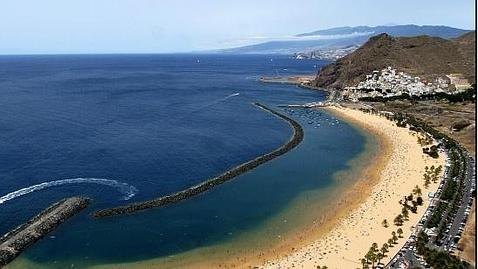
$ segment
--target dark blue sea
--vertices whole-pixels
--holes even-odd
[[[282,104],[296,104],[324,100],[325,92],[308,90],[285,84],[265,84],[257,81],[260,76],[267,76],[315,73],[327,62],[291,59],[285,56],[163,55],[64,55],[60,56],[0,56],[0,232],[4,233],[35,215],[50,204],[62,198],[78,195],[92,197],[92,205],[84,212],[70,220],[19,257],[52,268],[61,268],[70,263],[83,267],[105,263],[128,262],[168,256],[230,240],[231,235],[255,229],[287,208],[296,198],[309,191],[333,187],[335,173],[350,168],[348,162],[364,151],[366,137],[360,131],[321,110],[285,110],[276,106]],[[305,141],[291,152],[202,195],[174,205],[126,216],[97,220],[89,216],[94,210],[153,198],[187,188],[278,147],[290,138],[293,132],[287,123],[253,106],[252,102],[261,102],[298,120],[305,129]]]

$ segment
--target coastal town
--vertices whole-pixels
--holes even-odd
[[[431,80],[422,79],[418,76],[414,76],[396,69],[389,66],[381,70],[375,70],[370,74],[366,75],[365,80],[361,81],[355,86],[344,87],[342,95],[345,100],[356,102],[363,99],[372,98],[391,98],[403,96],[417,97],[428,96],[440,93],[449,94],[456,94],[462,92],[471,87],[467,80],[463,78],[461,74],[450,74],[443,77],[441,76]]]
[[[425,210],[420,212],[420,216],[411,227],[407,237],[399,236],[405,239],[404,243],[399,244],[400,248],[392,253],[381,253],[379,248],[371,249],[367,254],[361,268],[391,268],[395,269],[418,268],[442,268],[436,266],[439,260],[464,268],[469,268],[456,255],[463,250],[463,245],[459,243],[462,238],[469,219],[476,194],[476,171],[475,162],[472,155],[461,145],[457,141],[409,115],[377,109],[366,101],[398,100],[404,95],[410,97],[429,98],[423,100],[438,100],[442,96],[451,99],[469,92],[472,85],[460,74],[450,74],[444,77],[439,77],[429,82],[417,76],[412,76],[404,72],[400,72],[390,66],[379,71],[374,71],[355,86],[339,90],[329,90],[328,100],[301,104],[291,104],[281,106],[290,109],[316,109],[320,107],[346,107],[351,107],[372,113],[379,114],[396,122],[397,127],[404,127],[422,134],[427,142],[423,145],[423,154],[431,156],[438,152],[445,157],[443,166],[445,172],[438,178],[434,179],[435,185],[433,190],[422,193],[427,205]],[[300,264],[309,259],[308,254],[321,249],[327,250],[327,246],[320,245],[312,245],[294,256],[287,257],[285,264]],[[327,264],[331,259],[322,258],[313,265],[322,263],[337,268],[336,259],[332,259],[332,264]],[[395,223],[395,228],[403,234],[401,220]],[[301,87],[314,88],[306,81],[297,85]],[[348,240],[343,247],[350,248],[352,243]],[[337,245],[342,239],[335,238]],[[471,98],[476,101],[476,92]],[[424,175],[425,182],[428,176]],[[419,144],[424,142],[419,139]]]
[[[438,1],[350,1],[303,0],[299,1],[148,1],[62,1],[6,0],[1,8],[0,82],[0,269],[348,269],[477,269],[477,109],[476,0]]]
[[[293,265],[310,265],[316,268],[345,268],[356,263],[351,257],[360,250],[352,238],[356,229],[360,229],[363,240],[368,239],[380,243],[381,230],[392,229],[392,238],[385,240],[383,245],[375,243],[361,260],[362,265],[352,268],[391,268],[395,269],[420,268],[469,268],[456,257],[457,252],[463,250],[458,243],[462,237],[476,193],[476,176],[474,160],[471,154],[455,140],[414,118],[402,114],[376,110],[365,103],[356,104],[349,102],[339,102],[331,101],[285,106],[287,109],[304,110],[313,110],[321,107],[362,120],[367,117],[363,124],[368,124],[383,131],[389,129],[389,135],[399,146],[412,137],[407,147],[408,154],[412,154],[412,150],[418,141],[421,154],[429,160],[436,160],[444,166],[427,166],[422,179],[417,178],[418,182],[410,196],[404,193],[400,202],[403,211],[390,223],[384,219],[380,228],[376,226],[377,218],[364,219],[362,214],[378,207],[378,202],[398,189],[390,189],[392,182],[399,180],[400,176],[387,183],[377,186],[370,201],[354,213],[344,219],[340,225],[321,240],[317,241],[293,254],[285,257],[279,262],[269,262],[264,268],[288,268]],[[388,171],[410,169],[411,163],[405,164],[398,159],[390,164]],[[438,267],[440,261],[459,267]],[[394,123],[392,128],[384,120],[378,118],[386,118]],[[361,223],[360,228],[350,227],[350,223]],[[372,227],[375,232],[371,235],[366,227]],[[405,132],[398,141],[396,137],[404,130]],[[400,184],[410,184],[407,179]],[[348,253],[347,258],[338,255]],[[385,218],[388,214],[384,213],[379,216]],[[417,210],[416,205],[425,207]],[[402,163],[402,168],[394,167]],[[408,204],[412,200],[412,207]],[[375,205],[369,207],[368,203]],[[334,246],[329,246],[332,241]]]
[[[351,45],[349,46],[336,48],[320,49],[304,52],[295,53],[291,56],[295,59],[301,60],[308,59],[326,60],[330,61],[334,61],[343,57],[353,52],[360,47],[356,45]]]

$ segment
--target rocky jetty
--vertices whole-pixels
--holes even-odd
[[[71,198],[67,198],[52,205],[25,223],[4,235],[0,239],[0,268],[4,267],[19,255],[20,253],[50,232],[56,228],[62,223],[89,205],[89,199],[80,197],[73,197]]]
[[[288,142],[271,152],[237,166],[218,176],[190,188],[177,192],[173,194],[157,198],[152,200],[134,203],[128,205],[101,210],[94,213],[93,216],[98,218],[126,214],[151,208],[158,207],[177,202],[194,196],[204,192],[231,179],[259,166],[273,159],[286,153],[298,145],[303,139],[304,135],[302,127],[294,120],[259,103],[255,103],[256,106],[288,122],[294,131],[293,135]]]

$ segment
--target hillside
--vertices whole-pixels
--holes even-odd
[[[397,37],[409,37],[421,35],[427,35],[449,39],[458,37],[469,31],[467,30],[443,26],[429,26],[407,25],[396,25],[394,26],[378,26],[372,27],[368,26],[346,27],[333,28],[300,34],[281,40],[270,40],[262,43],[233,48],[225,49],[213,52],[236,54],[291,54],[318,50],[322,50],[342,48],[350,46],[359,46],[365,43],[371,37],[380,33],[385,33]]]
[[[372,37],[361,47],[354,52],[323,68],[319,73],[314,83],[314,86],[329,88],[340,88],[357,84],[359,81],[364,79],[366,74],[370,74],[374,70],[380,70],[388,66],[391,66],[405,72],[424,77],[434,77],[452,73],[463,73],[470,82],[475,83],[474,64],[476,49],[476,41],[475,32],[471,32],[454,39],[445,39],[437,37],[424,36],[410,37],[393,37],[387,34],[382,34]]]
[[[350,36],[338,38],[326,38],[314,40],[277,41],[273,41],[241,47],[221,50],[220,53],[241,54],[291,54],[306,51],[331,48],[341,48],[356,44],[362,44],[369,39],[369,35],[350,35]]]
[[[422,26],[410,24],[410,25],[377,26],[373,27],[368,26],[346,27],[341,27],[333,28],[306,33],[297,35],[298,36],[331,35],[347,35],[355,33],[370,33],[370,35],[375,35],[379,33],[386,33],[390,35],[398,37],[403,36],[411,36],[426,35],[439,37],[444,38],[455,38],[470,31],[446,26],[438,26],[426,25]]]

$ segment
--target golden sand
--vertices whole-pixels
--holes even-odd
[[[381,262],[387,263],[405,242],[429,204],[427,193],[437,189],[438,183],[430,185],[428,189],[423,188],[423,174],[426,166],[445,164],[444,155],[437,159],[433,159],[422,153],[422,149],[417,140],[416,134],[405,128],[400,128],[385,118],[355,110],[335,107],[329,107],[328,111],[363,129],[377,138],[379,152],[373,156],[364,155],[360,163],[363,167],[358,174],[350,176],[359,178],[353,186],[346,191],[337,195],[337,199],[329,204],[327,212],[313,210],[313,206],[303,206],[304,201],[296,201],[297,206],[292,205],[290,210],[306,210],[300,214],[316,212],[317,216],[309,216],[308,220],[315,219],[298,231],[288,234],[279,242],[275,242],[271,248],[266,250],[258,250],[241,243],[234,242],[196,249],[172,256],[129,263],[99,265],[94,268],[234,268],[251,268],[255,266],[266,268],[314,268],[325,265],[329,268],[361,268],[360,260],[375,241],[380,246],[389,239],[392,231],[396,231],[398,227],[393,224],[393,220],[401,211],[401,206],[398,201],[410,193],[417,184],[422,188],[425,205],[418,207],[417,214],[410,213],[410,218],[402,227],[404,234]],[[33,265],[32,261],[19,258],[11,268],[19,268],[23,265]],[[253,233],[241,235],[241,242],[249,241],[260,235]],[[384,218],[390,225],[387,229],[381,225]],[[339,180],[346,175],[340,173],[335,177]],[[265,225],[278,223],[274,220]]]
[[[423,154],[421,146],[417,142],[417,136],[407,128],[399,128],[392,122],[384,118],[359,111],[345,108],[332,107],[328,109],[337,115],[362,126],[387,139],[391,143],[392,152],[380,173],[375,185],[370,189],[362,189],[368,196],[364,203],[340,220],[339,224],[329,232],[312,243],[284,256],[278,260],[268,262],[264,268],[315,268],[319,265],[331,268],[361,268],[360,260],[367,252],[374,241],[380,247],[391,237],[391,233],[399,228],[393,224],[393,220],[401,211],[402,206],[397,202],[410,193],[417,184],[422,188],[425,204],[418,207],[417,214],[410,213],[410,218],[400,227],[404,231],[403,238],[398,239],[398,244],[391,248],[382,262],[386,264],[399,250],[411,234],[430,202],[427,197],[427,192],[436,191],[439,183],[431,184],[426,190],[423,186],[423,174],[426,166],[445,164],[445,159],[442,153],[438,159],[434,159]],[[383,227],[382,222],[386,218],[389,224],[388,228]]]

